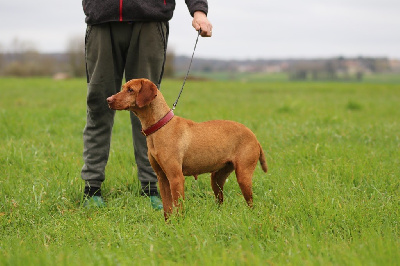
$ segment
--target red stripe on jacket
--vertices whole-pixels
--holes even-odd
[[[120,0],[119,16],[119,21],[123,21],[122,9],[123,7],[123,0]]]

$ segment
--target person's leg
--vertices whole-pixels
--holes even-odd
[[[139,22],[131,24],[133,29],[131,42],[128,53],[125,73],[127,81],[136,78],[146,78],[152,81],[159,87],[161,81],[166,55],[166,50],[168,34],[168,23],[156,22]],[[139,119],[131,112],[131,119],[135,157],[138,168],[138,178],[141,183],[143,193],[150,196],[158,195],[157,186],[157,178],[148,160],[146,137],[141,134],[141,125]]]
[[[119,32],[125,29],[110,23],[106,23],[92,26],[88,26],[85,39],[87,79],[87,121],[83,133],[84,149],[83,153],[84,165],[81,172],[82,179],[85,181],[85,195],[90,197],[93,196],[101,196],[100,187],[105,178],[105,167],[107,163],[109,155],[111,136],[114,119],[115,111],[109,108],[106,99],[120,90],[122,80],[123,70],[125,62],[123,54],[123,45],[118,44],[124,42],[113,36],[125,36],[122,34],[114,34],[115,31]],[[129,45],[129,38],[126,47],[126,51]],[[124,30],[129,33],[129,27]]]

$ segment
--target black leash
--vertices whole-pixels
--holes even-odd
[[[173,106],[172,110],[174,110],[175,109],[179,99],[181,95],[186,81],[189,74],[191,65],[193,60],[194,55],[198,41],[201,32],[201,28],[198,32],[197,38],[195,44],[192,55],[188,69],[188,70],[185,77],[183,82],[182,87],[176,100]]]

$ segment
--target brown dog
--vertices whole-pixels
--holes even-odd
[[[150,162],[158,177],[165,218],[171,214],[173,206],[180,206],[179,200],[184,198],[184,176],[196,176],[203,173],[211,173],[211,186],[219,203],[223,203],[223,187],[227,177],[234,170],[243,195],[248,205],[252,207],[252,175],[259,160],[263,171],[267,173],[267,166],[264,153],[254,133],[243,125],[234,121],[218,120],[199,123],[173,115],[162,94],[150,80],[144,79],[134,79],[123,85],[122,91],[106,99],[110,108],[117,110],[129,110],[135,113],[141,122],[144,134],[147,135],[148,154]]]

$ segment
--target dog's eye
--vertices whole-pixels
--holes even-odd
[[[128,88],[128,90],[126,90],[130,93],[134,91],[133,90],[132,88]]]

